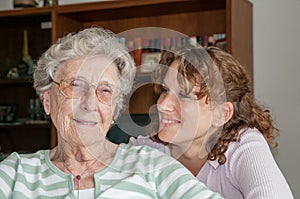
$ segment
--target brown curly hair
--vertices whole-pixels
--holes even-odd
[[[228,122],[224,124],[218,137],[212,137],[206,147],[210,151],[208,157],[209,160],[218,160],[219,164],[224,164],[226,161],[225,151],[226,152],[230,143],[239,141],[239,132],[248,128],[257,128],[262,134],[271,147],[275,147],[279,144],[274,140],[279,134],[279,129],[276,128],[271,116],[270,111],[259,105],[255,100],[251,93],[248,76],[243,66],[230,54],[216,47],[198,48],[193,49],[200,52],[198,54],[208,54],[214,63],[201,64],[193,70],[189,69],[194,63],[186,60],[184,54],[169,52],[163,52],[160,62],[160,66],[163,65],[170,66],[173,61],[180,60],[179,71],[193,86],[200,86],[201,88],[199,93],[195,93],[200,100],[203,97],[212,102],[222,95],[222,89],[216,90],[214,86],[213,75],[206,67],[217,66],[218,74],[222,78],[224,87],[224,91],[226,95],[226,101],[233,103],[234,111],[232,118]],[[154,76],[159,76],[162,80],[167,69],[166,68],[158,67]],[[168,144],[159,140],[158,135],[154,135],[150,138],[154,141]],[[206,57],[198,57],[200,64],[202,59],[206,59]],[[155,87],[156,92],[159,92],[159,85]],[[201,80],[201,82],[195,82],[195,80]],[[212,146],[208,145],[213,142]],[[203,49],[206,53],[202,53]],[[211,91],[207,91],[209,87]],[[150,130],[153,131],[154,127]]]
[[[271,147],[275,147],[279,144],[274,140],[279,134],[279,129],[275,125],[273,121],[269,110],[259,105],[254,98],[249,87],[249,80],[246,72],[243,66],[230,54],[216,47],[207,47],[206,50],[218,67],[224,83],[227,101],[233,103],[234,111],[232,118],[228,122],[224,124],[221,134],[217,142],[211,151],[208,158],[212,160],[218,159],[219,164],[223,164],[226,162],[226,158],[224,154],[228,148],[230,142],[234,142],[239,140],[239,130],[250,128],[257,128],[262,134]]]

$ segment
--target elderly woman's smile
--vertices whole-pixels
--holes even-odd
[[[77,119],[74,119],[75,122],[79,124],[88,125],[96,125],[98,122],[89,121]]]

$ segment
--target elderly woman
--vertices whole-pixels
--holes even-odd
[[[220,198],[220,196],[206,189],[204,185],[200,183],[182,166],[173,159],[156,150],[146,147],[139,147],[122,144],[118,145],[109,142],[105,137],[111,125],[121,110],[125,95],[129,93],[132,85],[135,73],[135,67],[131,57],[117,39],[112,32],[99,28],[94,27],[83,30],[76,34],[70,34],[54,43],[42,56],[38,62],[34,75],[34,86],[43,103],[46,114],[50,115],[53,123],[57,130],[58,138],[58,145],[50,150],[41,150],[33,154],[21,154],[13,153],[0,164],[0,198],[151,198]]]
[[[251,94],[248,84],[248,79],[244,68],[234,57],[218,48],[214,47],[209,47],[205,49],[200,46],[186,46],[173,53],[163,53],[161,64],[167,67],[160,66],[157,71],[158,80],[163,79],[161,93],[157,103],[159,119],[159,128],[156,134],[150,138],[146,137],[131,138],[130,142],[135,145],[148,145],[161,150],[177,159],[208,187],[227,199],[249,199],[266,198],[270,199],[293,198],[290,188],[273,157],[268,144],[273,147],[277,133],[277,129],[274,125],[269,111],[265,109],[257,103]]]

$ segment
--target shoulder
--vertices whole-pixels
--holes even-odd
[[[14,152],[12,153],[2,161],[0,163],[0,170],[3,172],[9,172],[13,173],[16,170],[21,158],[19,153],[16,152]]]
[[[136,157],[137,162],[133,165],[130,166],[132,172],[133,170],[137,174],[142,175],[141,178],[149,178],[149,175],[153,183],[155,183],[157,189],[159,194],[163,198],[221,198],[220,196],[207,189],[205,185],[197,180],[185,167],[172,157],[158,150],[145,145],[139,146],[127,145],[123,144],[119,146],[124,150],[123,155],[128,154],[132,156]],[[125,160],[133,161],[134,158],[126,157]],[[126,163],[122,165],[130,167]],[[124,166],[121,168],[124,169]]]
[[[131,187],[136,186],[133,184],[138,184],[138,189],[144,185],[156,193],[159,198],[208,198],[214,196],[218,198],[220,197],[209,190],[190,173],[187,169],[174,159],[158,150],[145,145],[137,146],[126,144],[120,144],[112,165],[114,169],[114,173],[118,172],[118,178],[126,178],[128,182],[132,180]],[[106,172],[106,178],[108,175]]]
[[[262,134],[258,129],[254,128],[250,128],[239,131],[239,140],[235,142],[231,142],[225,154],[227,158],[226,164],[231,174],[236,175],[240,169],[241,173],[245,168],[251,169],[249,168],[253,166],[260,163],[258,162],[265,160],[273,161],[273,157],[271,151],[267,142]]]
[[[136,145],[150,145],[153,141],[147,136],[137,136],[139,137],[134,138],[136,137],[131,137],[129,140],[129,144]]]
[[[11,153],[11,154],[0,163],[0,167],[13,168],[14,168],[16,171],[19,166],[27,165],[30,166],[39,166],[43,164],[45,159],[46,150],[42,150],[35,153],[25,154],[20,154],[16,152]],[[7,166],[2,166],[2,165],[6,165]]]
[[[143,145],[139,146],[135,146],[127,144],[120,144],[118,152],[116,156],[118,161],[117,165],[122,171],[124,169],[123,165],[130,165],[130,171],[133,172],[146,173],[155,176],[165,176],[160,180],[163,180],[163,178],[172,174],[179,175],[178,177],[182,175],[184,176],[187,175],[191,177],[194,177],[185,167],[172,157],[158,150],[148,146]]]
[[[63,174],[59,175],[55,173],[55,170],[50,168],[48,164],[50,163],[49,154],[49,150],[42,150],[35,153],[29,154],[23,154],[13,153],[0,163],[0,182],[1,186],[0,193],[0,198],[37,198],[42,195],[46,196],[51,195],[62,195],[68,193],[67,183],[66,183],[66,178]],[[60,190],[59,192],[55,192],[56,188]]]
[[[240,133],[240,143],[243,144],[249,142],[254,142],[252,141],[256,142],[256,141],[260,142],[267,143],[263,135],[258,129],[254,128],[247,128],[249,129],[242,130]]]
[[[175,159],[158,150],[148,146],[144,145],[135,146],[130,144],[120,144],[119,147],[118,151],[116,155],[118,160],[119,165],[129,164],[128,163],[136,165],[139,164],[139,165],[143,165],[143,169],[151,169],[156,168],[167,167],[173,164],[174,165],[181,165]]]
[[[167,158],[174,159],[172,158],[161,151],[157,149],[147,145],[140,145],[124,144],[120,144],[119,147],[119,151],[120,155],[129,155],[139,157],[149,157],[153,158],[158,157]]]
[[[239,140],[235,142],[230,143],[227,153],[227,157],[229,155],[237,152],[237,150],[245,150],[259,146],[267,148],[269,148],[268,144],[261,132],[258,129],[254,128],[247,128],[249,129],[244,129],[239,132]]]
[[[14,183],[17,180],[23,183],[27,180],[25,176],[30,176],[31,178],[34,173],[35,173],[39,175],[44,161],[45,151],[38,151],[38,152],[30,154],[21,154],[14,152],[12,153],[0,163],[0,183],[1,185],[1,180],[6,179],[5,181],[2,181],[3,186],[5,186],[7,190],[12,189],[13,186],[15,186]]]
[[[41,150],[34,153],[24,154],[19,154],[19,158],[21,162],[28,163],[30,163],[38,165],[44,162],[44,161],[46,157],[46,155],[49,150]]]
[[[229,150],[228,157],[228,175],[230,178],[232,183],[241,190],[243,190],[243,194],[246,198],[250,195],[255,196],[264,196],[264,198],[283,198],[284,195],[289,198],[290,192],[288,185],[277,164],[275,160],[268,144],[261,132],[254,128],[250,130],[250,128],[240,132],[240,141],[231,143]]]
[[[258,159],[256,158],[263,156],[271,157],[272,155],[268,144],[260,131],[259,131],[255,128],[247,128],[249,129],[244,129],[239,132],[239,140],[235,142],[231,142],[229,145],[228,149],[225,153],[227,160],[225,164],[226,168],[231,172],[228,173],[236,173],[238,168],[239,169],[243,169],[245,165],[247,169],[247,165],[244,164],[251,158],[254,158],[256,162]]]
[[[168,153],[167,146],[161,143],[158,143],[153,141],[147,136],[138,136],[137,138],[131,137],[129,141],[129,144],[137,146],[142,145],[146,145],[159,150],[165,153]]]

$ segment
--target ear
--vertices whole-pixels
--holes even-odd
[[[44,110],[46,114],[46,115],[50,115],[50,109],[51,111],[50,104],[50,98],[49,91],[47,91],[43,93],[43,104]]]
[[[234,108],[232,103],[230,102],[225,102],[225,103],[217,107],[214,111],[214,116],[212,124],[214,127],[218,128],[222,126],[229,121],[232,117],[234,112]]]
[[[225,105],[224,108],[225,109],[224,112],[225,110],[224,117],[224,122],[223,124],[227,123],[232,117],[234,112],[234,108],[232,103],[231,102],[227,102],[223,105]]]

